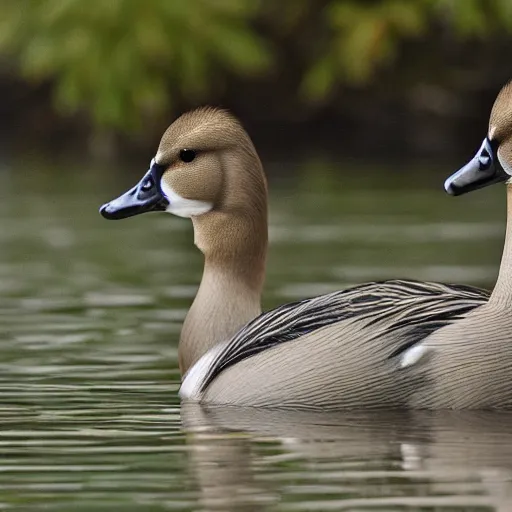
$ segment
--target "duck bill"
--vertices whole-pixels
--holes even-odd
[[[103,217],[110,220],[116,220],[125,218],[152,211],[165,211],[169,203],[161,191],[159,184],[161,176],[161,171],[160,166],[153,161],[149,170],[140,181],[138,184],[117,198],[101,206],[100,212]]]
[[[472,160],[446,180],[444,185],[445,189],[450,195],[457,196],[497,183],[507,181],[510,177],[500,164],[497,153],[497,143],[486,138],[483,142],[481,147]]]

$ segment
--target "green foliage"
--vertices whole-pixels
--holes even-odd
[[[458,36],[466,37],[477,36],[481,37],[490,35],[494,31],[504,30],[508,31],[512,30],[512,3],[508,0],[430,0],[439,13],[444,14],[446,21],[451,25]]]
[[[89,109],[98,124],[126,127],[135,125],[141,112],[168,109],[170,98],[169,89],[194,97],[209,92],[211,82],[219,76],[219,67],[225,72],[251,73],[263,70],[269,63],[269,53],[265,42],[250,29],[249,24],[257,12],[258,3],[251,0],[2,0],[0,14],[0,48],[18,61],[23,74],[32,79],[55,78],[57,106],[68,111],[84,106]]]
[[[324,100],[340,83],[363,84],[372,80],[377,70],[394,62],[406,41],[437,31],[454,38],[481,38],[512,31],[512,0],[281,0],[277,3],[271,0],[3,0],[0,4],[0,50],[6,62],[14,62],[22,74],[30,80],[53,80],[56,105],[65,112],[86,109],[98,126],[112,126],[127,130],[138,125],[143,115],[169,110],[173,96],[178,94],[190,100],[207,99],[228,74],[249,75],[267,73],[279,62],[286,74],[286,62],[272,49],[284,37],[296,44],[304,73],[298,92],[308,101]],[[255,30],[256,22],[269,28],[265,37]]]
[[[303,86],[308,96],[315,98],[323,97],[344,75],[350,82],[363,82],[367,80],[377,65],[389,61],[395,57],[397,46],[401,37],[419,34],[424,30],[425,18],[423,14],[424,1],[412,2],[408,0],[391,0],[368,5],[363,2],[334,0],[326,11],[326,17],[334,32],[329,43],[329,50],[315,63],[306,77]]]
[[[490,34],[491,30],[512,31],[512,2],[508,0],[378,0],[374,1],[350,0],[332,0],[324,13],[325,24],[330,31],[330,36],[318,53],[318,57],[306,72],[301,88],[303,95],[308,98],[316,100],[325,98],[338,82],[361,84],[369,81],[380,66],[391,63],[396,57],[404,40],[420,37],[433,27],[444,28],[446,32],[462,38],[480,37]]]

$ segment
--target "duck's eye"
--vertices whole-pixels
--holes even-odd
[[[179,156],[181,160],[182,161],[186,163],[192,162],[194,160],[196,156],[196,152],[194,150],[186,149],[182,149],[180,152]]]

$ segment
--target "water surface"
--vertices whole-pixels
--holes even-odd
[[[59,172],[33,165],[0,172],[0,454],[0,510],[146,510],[345,510],[470,511],[512,510],[512,418],[509,414],[431,413],[348,413],[333,415],[247,411],[225,408],[179,410],[177,344],[181,324],[200,280],[202,259],[194,247],[190,222],[163,214],[152,214],[120,222],[105,222],[96,211],[101,203],[127,188],[137,176],[70,168]],[[445,196],[441,188],[443,176],[422,170],[405,173],[383,173],[371,168],[346,169],[343,165],[306,164],[293,166],[283,175],[279,164],[268,166],[271,184],[271,240],[264,308],[373,279],[409,277],[491,286],[497,273],[504,227],[504,194],[502,186],[456,199]]]

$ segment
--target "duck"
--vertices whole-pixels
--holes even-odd
[[[182,377],[180,396],[183,401],[239,406],[333,410],[351,408],[407,407],[411,391],[424,384],[424,375],[417,373],[411,362],[418,358],[414,348],[427,336],[447,325],[458,322],[476,308],[482,307],[490,297],[487,291],[470,286],[399,279],[374,282],[287,304],[262,313],[261,299],[265,275],[268,240],[267,183],[262,164],[251,139],[239,120],[229,111],[213,107],[201,107],[178,117],[164,133],[149,169],[133,188],[101,206],[100,213],[105,219],[118,220],[148,212],[163,211],[192,220],[195,246],[204,254],[204,270],[198,290],[182,326],[178,350],[179,367]]]
[[[445,180],[445,189],[450,195],[459,196],[493,184],[506,183],[507,207],[507,216],[504,248],[497,279],[489,299],[484,305],[469,312],[454,324],[445,326],[426,337],[414,347],[415,357],[409,364],[418,373],[423,373],[428,382],[411,394],[411,406],[416,408],[439,409],[512,409],[512,403],[512,301],[512,82],[508,82],[500,91],[492,107],[486,136],[474,157],[465,166]]]

